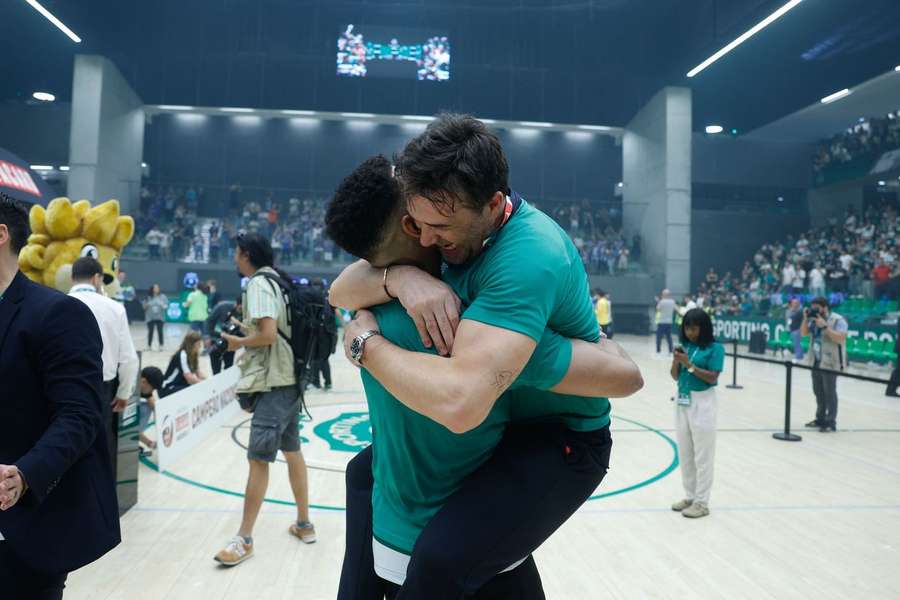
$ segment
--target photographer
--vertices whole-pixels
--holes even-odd
[[[209,356],[213,375],[231,367],[234,362],[235,352],[227,350],[227,342],[221,336],[222,332],[242,338],[245,334],[242,326],[238,320],[242,313],[242,300],[239,296],[236,301],[223,300],[214,305],[206,324],[206,329],[209,334]]]
[[[817,297],[812,300],[810,308],[804,310],[804,316],[800,330],[802,336],[810,336],[809,364],[815,368],[811,373],[817,407],[816,418],[808,423],[806,427],[818,427],[820,432],[836,431],[836,419],[838,400],[836,389],[837,374],[819,371],[819,368],[840,372],[846,364],[846,342],[848,327],[846,320],[840,315],[830,311],[828,300],[823,297]]]
[[[245,337],[222,333],[229,352],[244,347],[245,353],[237,360],[242,374],[237,391],[255,398],[247,455],[249,468],[242,519],[237,535],[215,556],[215,560],[226,566],[235,566],[253,555],[252,532],[268,486],[269,464],[275,461],[278,450],[282,452],[288,467],[288,473],[297,508],[297,518],[288,531],[307,544],[315,541],[315,530],[309,519],[307,469],[300,449],[299,422],[302,399],[296,385],[293,353],[289,342],[291,330],[287,320],[289,309],[279,285],[268,277],[279,277],[286,282],[292,281],[289,276],[275,269],[272,248],[269,240],[259,234],[241,234],[236,240],[235,262],[242,276],[249,277],[243,298]]]

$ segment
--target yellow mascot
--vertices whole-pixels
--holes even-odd
[[[31,235],[26,246],[20,252],[18,262],[23,273],[32,280],[67,293],[71,286],[71,265],[80,257],[91,256],[100,262],[104,270],[104,283],[108,294],[113,295],[118,285],[117,277],[121,252],[134,235],[134,220],[129,216],[120,216],[118,200],[109,200],[92,208],[87,199],[73,203],[66,197],[51,200],[46,210],[37,204],[32,207],[30,213]]]

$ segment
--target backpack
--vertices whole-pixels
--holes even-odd
[[[311,362],[317,360],[323,350],[319,350],[321,333],[326,329],[329,311],[323,297],[307,286],[302,286],[271,273],[262,272],[252,277],[263,276],[280,289],[287,311],[287,321],[290,332],[289,336],[279,328],[278,333],[290,345],[293,355],[294,373],[299,395],[302,399]]]

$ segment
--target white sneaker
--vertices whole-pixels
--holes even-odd
[[[682,511],[682,516],[693,519],[707,516],[711,513],[708,508],[705,504],[698,502],[694,502],[691,506],[687,508]]]
[[[680,512],[690,507],[693,503],[693,501],[689,499],[683,499],[678,502],[674,503],[671,507],[673,511]]]

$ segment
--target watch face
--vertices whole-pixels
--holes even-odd
[[[361,353],[363,342],[359,336],[352,341],[350,349],[352,357],[356,360],[358,360]]]

